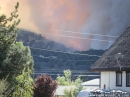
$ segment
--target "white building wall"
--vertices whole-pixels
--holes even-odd
[[[100,74],[101,78],[100,80],[101,82],[100,86],[103,90],[104,88],[104,84],[106,87],[106,89],[119,89],[125,91],[130,92],[130,87],[126,87],[126,73],[127,72],[123,71],[122,76],[122,86],[116,86],[116,71],[101,71],[101,76]]]

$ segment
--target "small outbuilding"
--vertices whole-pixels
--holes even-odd
[[[81,83],[81,85],[87,89],[88,88],[99,88],[99,78],[98,78],[91,80]]]
[[[81,83],[82,87],[83,85],[84,90],[82,90],[78,93],[78,97],[89,97],[91,91],[95,91],[95,90],[99,89],[99,78],[97,78],[92,80],[91,80]]]

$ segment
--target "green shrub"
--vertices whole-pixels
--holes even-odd
[[[5,93],[6,97],[33,97],[33,80],[30,75],[29,68],[28,71],[25,71],[25,69],[21,72],[23,73],[12,79],[12,81],[10,83],[10,84],[6,90]]]
[[[64,76],[58,76],[56,79],[56,80],[58,83],[58,85],[67,86],[72,86],[72,89],[69,90],[65,89],[64,94],[65,92],[65,97],[77,97],[78,93],[84,88],[81,86],[82,81],[80,77],[76,77],[78,78],[73,81],[71,79],[71,71],[69,70],[64,70]]]
[[[5,79],[1,79],[3,80],[0,80],[0,97],[4,97],[4,95],[3,95],[8,85],[7,81]]]

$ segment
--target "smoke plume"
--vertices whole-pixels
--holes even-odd
[[[89,48],[100,49],[106,49],[113,43],[108,41],[114,41],[117,39],[116,38],[94,35],[85,34],[83,33],[99,34],[103,35],[120,36],[123,32],[130,24],[130,0],[5,0],[0,0],[0,4],[1,8],[0,12],[3,12],[7,14],[12,10],[14,5],[16,1],[20,2],[19,14],[21,21],[19,27],[32,30],[42,34],[44,36],[49,39],[62,43],[67,46],[79,50],[88,50]],[[66,37],[58,36],[59,35],[72,36],[74,37]],[[69,31],[76,32],[80,32],[78,33],[70,33]],[[82,37],[80,38],[73,38],[75,37]],[[97,40],[90,40],[92,39],[99,39]],[[108,40],[106,41],[101,41],[99,40]],[[58,34],[58,35],[54,35],[54,34]]]

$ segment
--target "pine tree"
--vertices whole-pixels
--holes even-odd
[[[10,47],[14,42],[15,44],[17,34],[18,28],[16,28],[19,23],[20,23],[20,19],[17,20],[19,21],[15,21],[12,23],[13,20],[18,17],[18,13],[17,15],[19,3],[17,3],[15,7],[15,11],[10,14],[12,15],[8,18],[7,19],[6,15],[2,14],[0,14],[0,68],[1,66],[0,71],[1,74],[2,70],[2,64],[3,62],[6,58],[7,53],[9,52]],[[10,24],[11,23],[13,24]]]
[[[8,19],[5,14],[0,15],[0,68],[1,66],[0,71],[0,76],[1,80],[2,78],[7,76],[8,74],[8,77],[13,78],[11,77],[16,76],[21,73],[21,72],[25,66],[29,66],[30,70],[34,71],[33,70],[33,63],[34,65],[33,59],[31,55],[29,47],[24,47],[22,43],[18,42],[16,42],[16,40],[18,28],[16,28],[20,21],[20,19],[17,20],[19,21],[15,21],[12,23],[13,19],[17,18],[18,16],[17,12],[18,12],[19,3],[17,3],[15,7],[15,11],[12,12],[10,17]],[[11,22],[12,24],[10,24]]]
[[[9,86],[3,94],[7,97],[32,97],[33,95],[33,80],[31,77],[31,75],[33,71],[33,66],[34,64],[33,59],[31,55],[29,47],[25,47],[21,42],[16,42],[17,33],[18,29],[16,28],[20,21],[21,20],[15,21],[10,25],[10,23],[13,19],[18,17],[18,15],[16,13],[18,12],[17,8],[18,10],[19,3],[17,3],[17,4],[15,7],[15,11],[10,14],[12,15],[8,18],[7,19],[6,15],[0,15],[0,68],[0,79],[7,77],[7,81],[9,84]]]
[[[3,72],[1,72],[1,77],[3,77],[3,78],[7,76],[8,76],[8,81],[12,79],[10,78],[12,78],[19,75],[19,73],[20,75],[22,71],[24,68],[26,72],[28,68],[31,70],[30,75],[33,71],[33,68],[34,62],[32,57],[30,51],[29,47],[23,46],[23,43],[19,42],[15,42],[17,43],[11,45],[10,48],[10,49],[7,55],[6,54],[6,59],[4,60],[2,64],[2,68]]]

